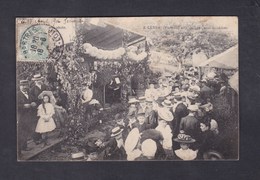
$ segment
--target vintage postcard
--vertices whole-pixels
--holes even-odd
[[[238,29],[238,17],[203,16],[199,17],[182,16],[180,17],[130,17],[86,18],[26,17],[16,18],[16,73],[17,95],[17,161],[176,161],[186,161],[239,160],[239,116]]]

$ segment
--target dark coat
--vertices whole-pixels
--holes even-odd
[[[202,87],[200,91],[200,97],[202,101],[202,104],[206,103],[207,98],[211,98],[213,94],[213,90],[207,86],[206,85]]]
[[[186,106],[182,103],[178,104],[175,110],[174,115],[174,120],[173,129],[174,129],[173,133],[173,137],[177,137],[177,135],[179,132],[180,122],[182,118],[188,115],[188,111]]]
[[[125,160],[126,158],[126,153],[123,147],[118,148],[116,139],[114,138],[110,139],[106,144],[105,147],[104,160]]]
[[[158,116],[157,112],[156,112],[153,110],[148,113],[146,113],[146,115],[145,122],[147,123],[147,127],[150,129],[155,129],[158,125]]]
[[[20,152],[21,148],[26,148],[27,137],[31,135],[33,131],[32,124],[33,119],[32,112],[36,111],[36,107],[32,107],[26,108],[23,106],[26,104],[30,104],[34,101],[32,101],[32,97],[30,93],[28,93],[28,100],[26,97],[21,91],[18,91],[17,96],[17,112],[18,130],[18,147]]]
[[[193,116],[189,116],[189,115],[181,119],[180,126],[179,130],[184,130],[185,134],[188,134],[189,135],[193,138],[197,139],[198,135],[200,131],[200,125],[199,121]]]
[[[44,91],[48,90],[48,88],[44,83],[41,87],[41,90],[38,86],[34,85],[33,85],[30,92],[32,96],[33,101],[37,104],[38,107],[40,105],[42,101],[39,99],[38,98],[39,95]]]

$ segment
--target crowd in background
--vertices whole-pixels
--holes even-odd
[[[180,73],[166,73],[156,82],[149,82],[149,88],[145,90],[144,96],[138,97],[130,97],[128,103],[129,105],[127,114],[120,114],[115,115],[116,125],[111,134],[111,139],[107,141],[103,142],[99,139],[93,143],[98,147],[94,151],[104,152],[104,160],[189,160],[212,159],[224,159],[223,154],[223,148],[228,146],[222,146],[221,132],[219,129],[219,121],[224,121],[217,118],[216,114],[221,112],[214,108],[212,101],[215,98],[225,98],[227,91],[227,84],[223,77],[214,72],[209,73],[200,80],[198,72],[196,68],[192,67]]]

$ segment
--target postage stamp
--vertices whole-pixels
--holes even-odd
[[[63,52],[64,46],[64,42],[62,37],[59,31],[54,27],[50,25],[42,24],[37,24],[33,25],[30,25],[28,28],[21,32],[21,36],[19,40],[19,45],[17,53],[19,61],[20,60],[32,60],[36,61],[41,60],[54,59],[56,60],[60,58]]]

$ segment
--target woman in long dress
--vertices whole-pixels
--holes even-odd
[[[56,127],[55,123],[52,117],[55,114],[54,107],[50,102],[50,95],[49,97],[46,93],[44,96],[43,94],[42,104],[39,105],[37,115],[38,116],[40,117],[37,124],[35,132],[41,133],[43,141],[43,143],[42,147],[44,147],[49,144],[47,141],[48,136],[48,132],[49,132],[53,131]]]

